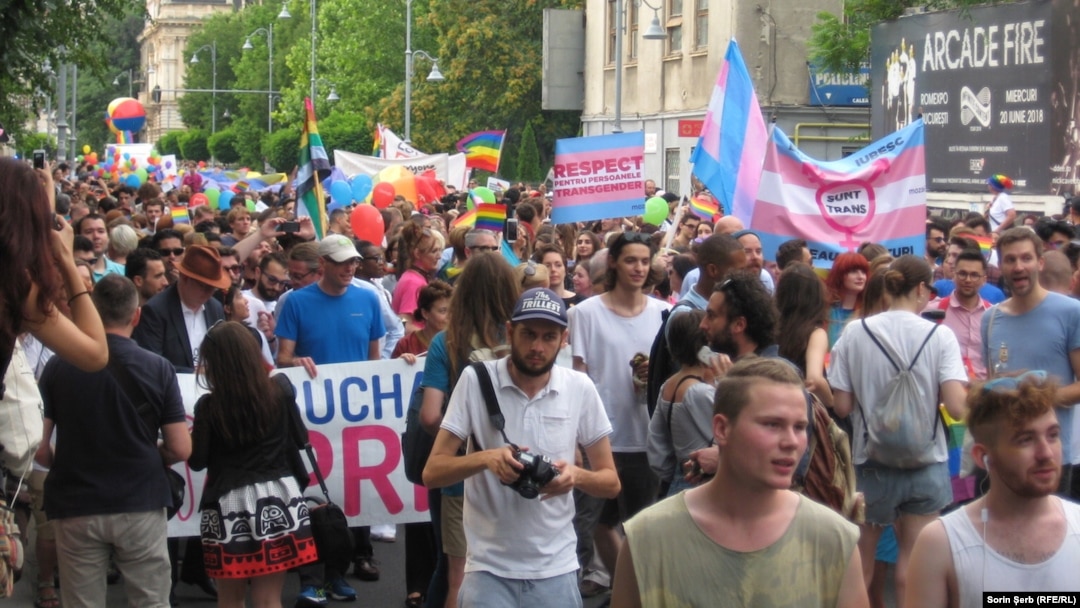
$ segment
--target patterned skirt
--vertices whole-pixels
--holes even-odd
[[[235,579],[257,577],[287,570],[297,566],[317,561],[317,554],[310,524],[308,510],[296,481],[290,476],[273,481],[256,483],[229,491],[216,502],[206,506],[201,513],[201,535],[206,572],[210,577]]]

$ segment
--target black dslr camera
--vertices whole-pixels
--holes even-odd
[[[555,478],[559,473],[550,459],[542,455],[523,452],[511,443],[515,459],[524,466],[517,480],[509,484],[505,484],[527,499],[534,499],[539,495],[540,489]]]

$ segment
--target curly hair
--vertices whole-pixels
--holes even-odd
[[[993,443],[997,438],[997,434],[1006,426],[1020,427],[1054,409],[1056,399],[1057,383],[1051,379],[1031,376],[1010,387],[994,386],[995,381],[974,384],[968,392],[966,424],[976,441],[983,444]]]
[[[746,271],[738,271],[731,274],[728,279],[718,283],[713,292],[724,293],[724,312],[729,323],[740,317],[746,319],[746,335],[760,348],[771,345],[775,342],[776,329],[778,314],[773,299],[762,284],[757,273]]]

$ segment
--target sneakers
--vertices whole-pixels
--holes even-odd
[[[327,606],[328,602],[323,589],[309,585],[301,588],[300,592],[297,597],[295,608],[305,608]]]
[[[355,559],[354,566],[354,576],[363,581],[377,581],[380,577],[380,571],[374,559],[369,557],[363,557]]]
[[[331,599],[337,601],[351,602],[356,600],[356,592],[351,586],[347,584],[344,578],[337,578],[329,583],[326,588],[325,593]]]

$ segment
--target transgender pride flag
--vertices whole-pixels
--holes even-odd
[[[816,267],[829,268],[837,254],[855,250],[863,241],[883,244],[894,257],[906,254],[922,255],[925,242],[926,190],[923,121],[919,119],[844,159],[828,162],[814,160],[799,151],[779,128],[774,128],[769,143],[750,227],[759,234],[765,252],[774,254],[781,243],[792,238],[806,239]]]
[[[693,173],[704,183],[721,203],[725,215],[734,215],[746,225],[750,224],[768,137],[752,81],[736,41],[732,37],[711,98],[698,143],[690,160],[694,167]]]

